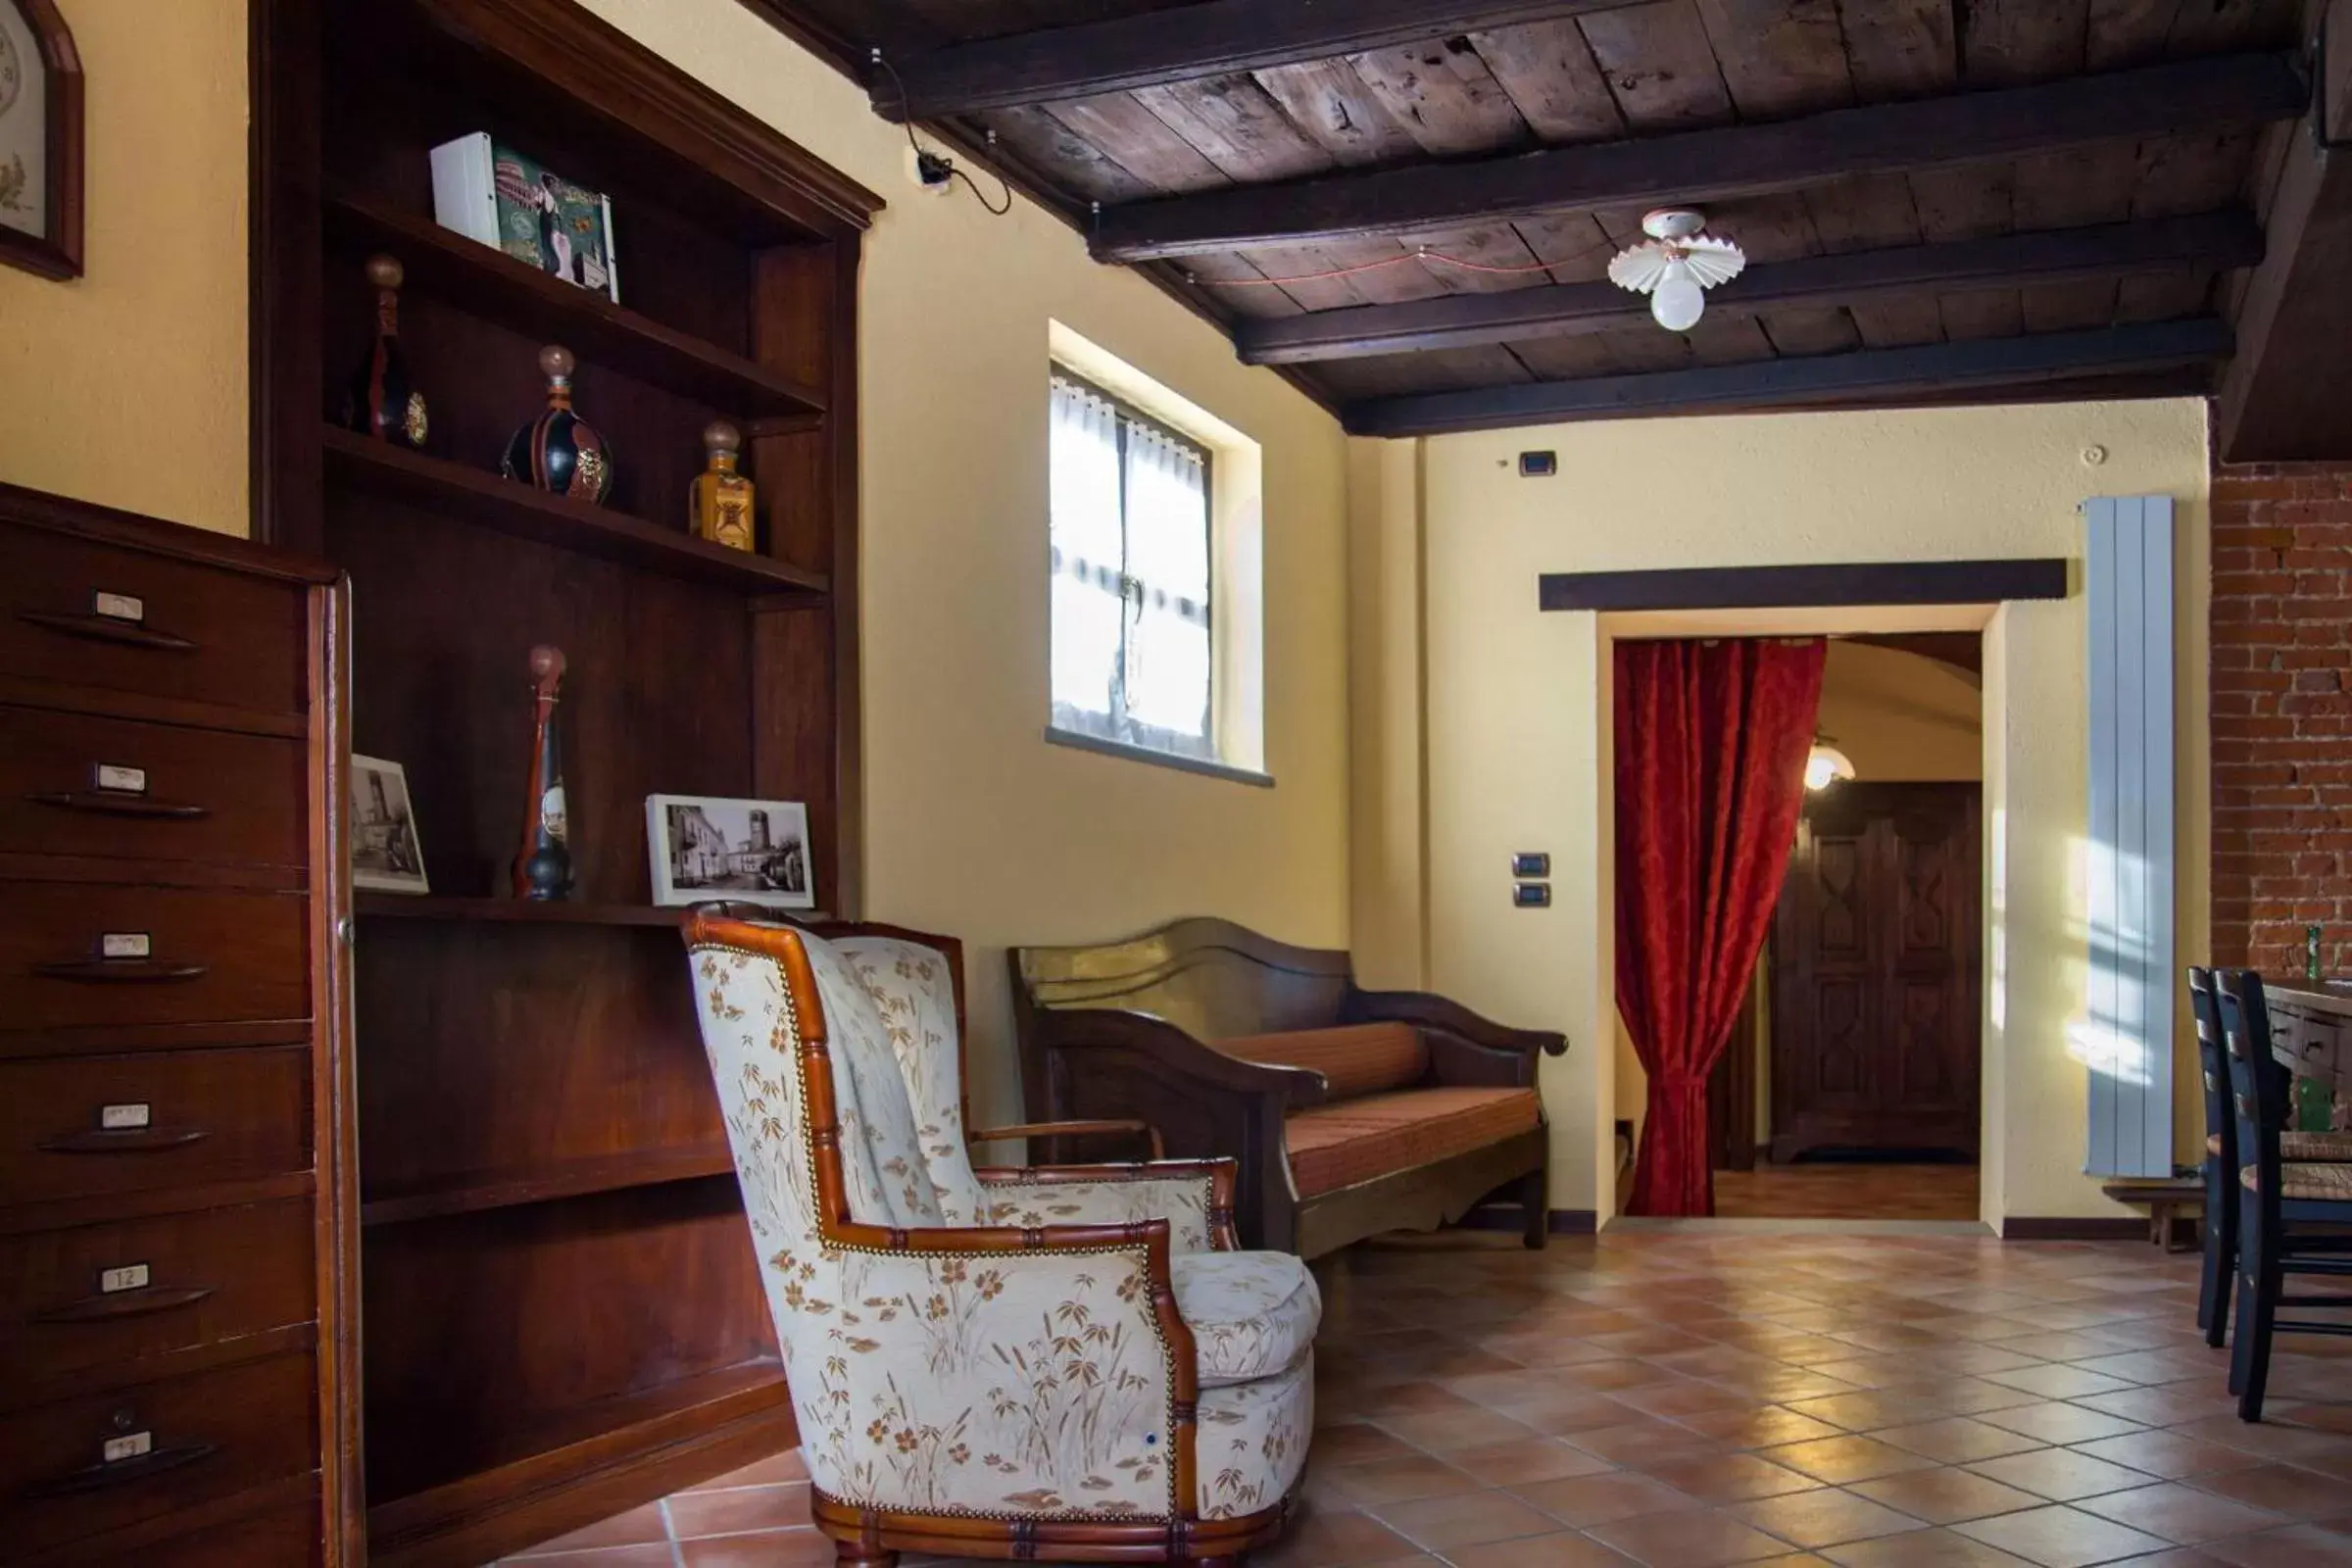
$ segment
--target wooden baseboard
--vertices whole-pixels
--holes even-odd
[[[1473,1209],[1458,1221],[1459,1228],[1517,1233],[1523,1231],[1524,1223],[1521,1206],[1511,1203],[1492,1203]],[[1596,1216],[1593,1210],[1553,1208],[1547,1214],[1547,1232],[1552,1235],[1594,1235],[1596,1230]]]
[[[2149,1227],[2146,1218],[2132,1216],[2070,1217],[2038,1216],[2008,1216],[2000,1223],[2001,1236],[2004,1241],[2148,1241]]]

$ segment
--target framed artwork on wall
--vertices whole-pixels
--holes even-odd
[[[0,260],[51,278],[73,278],[82,273],[82,72],[73,38],[53,0],[0,0]]]

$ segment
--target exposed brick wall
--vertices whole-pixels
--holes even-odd
[[[2301,974],[2306,925],[2325,926],[2323,960],[2335,973],[2352,969],[2352,466],[2296,464],[2221,466],[2214,475],[2211,686],[2213,776],[2213,960]]]

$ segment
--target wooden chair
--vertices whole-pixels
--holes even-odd
[[[2232,1276],[2237,1266],[2240,1159],[2230,1090],[2230,1054],[2225,1040],[2213,969],[2191,966],[2186,973],[2198,1043],[2205,1124],[2203,1254],[2197,1320],[2210,1346],[2222,1347],[2227,1339]],[[2280,1157],[2287,1162],[2352,1161],[2352,1134],[2280,1132]],[[2314,1240],[2312,1247],[2325,1251],[2327,1244]]]
[[[2322,1249],[2295,1235],[2295,1225],[2352,1225],[2352,1164],[2283,1160],[2280,1134],[2287,1112],[2286,1075],[2276,1064],[2266,1000],[2259,974],[2243,969],[2222,971],[2215,977],[2229,1070],[2238,1181],[2237,1262],[2238,1319],[2231,1345],[2230,1391],[2238,1396],[2241,1420],[2260,1421],[2274,1335],[2282,1332],[2352,1336],[2352,1320],[2279,1319],[2280,1306],[2352,1310],[2352,1296],[2283,1294],[2286,1274],[2352,1278],[2352,1259],[2338,1246]]]
[[[942,952],[910,933],[827,926],[827,935],[697,910],[685,924],[696,1000],[813,1488],[811,1515],[846,1568],[894,1568],[901,1552],[1056,1561],[1179,1562],[1229,1568],[1279,1535],[1295,1502],[1312,1426],[1313,1338],[1321,1311],[1315,1284],[1297,1257],[1236,1250],[1230,1159],[976,1172],[968,1160],[953,970]]]

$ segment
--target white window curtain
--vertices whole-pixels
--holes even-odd
[[[1111,404],[1079,385],[1055,376],[1051,389],[1052,700],[1056,724],[1109,736],[1120,705],[1124,555],[1118,416]]]
[[[1128,574],[1132,583],[1126,676],[1129,718],[1147,735],[1147,742],[1207,756],[1211,659],[1208,620],[1209,577],[1206,467],[1198,450],[1147,425],[1129,424],[1125,451]]]
[[[1051,382],[1052,710],[1056,728],[1212,760],[1208,473],[1205,456],[1198,447],[1121,408],[1082,383],[1056,374]]]

